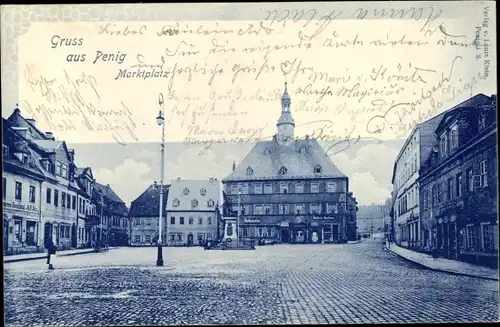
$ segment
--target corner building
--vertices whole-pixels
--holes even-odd
[[[333,243],[354,240],[356,236],[356,201],[349,189],[348,177],[341,172],[327,155],[315,138],[298,139],[294,137],[295,123],[290,110],[291,100],[285,84],[285,89],[281,99],[282,109],[277,124],[277,133],[272,140],[258,142],[238,166],[234,164],[232,173],[222,181],[227,199],[231,207],[231,216],[239,216],[239,235],[242,240],[255,240],[261,243],[273,242],[286,243]]]

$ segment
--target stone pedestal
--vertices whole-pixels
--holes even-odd
[[[238,237],[237,234],[237,228],[236,219],[226,219],[224,223],[224,228],[223,241],[231,244],[236,246]]]

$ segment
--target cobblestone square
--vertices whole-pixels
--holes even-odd
[[[56,325],[82,326],[87,325],[231,324],[360,323],[398,323],[498,321],[498,282],[431,271],[408,262],[385,250],[380,240],[368,240],[358,244],[316,245],[278,245],[258,247],[256,251],[205,251],[201,248],[164,248],[165,267],[155,267],[156,248],[119,248],[106,253],[88,254],[58,258],[55,271],[48,271],[44,260],[38,260],[6,264],[4,270],[5,325],[9,326]]]

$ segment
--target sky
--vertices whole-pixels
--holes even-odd
[[[82,167],[90,166],[97,181],[102,184],[110,184],[116,192],[128,205],[144,191],[152,182],[160,180],[160,145],[156,143],[141,143],[122,145],[116,143],[94,144],[69,143],[68,147],[75,149],[75,159],[77,166]],[[392,171],[393,163],[402,145],[405,140],[393,140],[380,143],[372,141],[362,141],[345,150],[330,157],[341,171],[349,177],[351,190],[360,205],[381,204],[390,196]],[[185,179],[207,179],[211,177],[222,179],[230,174],[233,162],[240,163],[254,144],[248,143],[235,145],[229,144],[214,145],[202,155],[198,154],[203,147],[194,145],[184,145],[180,143],[167,143],[165,149],[165,184],[178,177]]]

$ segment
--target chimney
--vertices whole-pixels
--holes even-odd
[[[176,180],[179,181],[182,179],[179,177],[178,176]]]
[[[55,137],[54,137],[52,132],[46,132],[45,134],[46,138],[51,140],[55,140]]]
[[[110,188],[110,184],[106,184],[106,187],[109,188]]]
[[[209,180],[210,183],[213,183],[214,182],[214,178],[210,177]]]
[[[36,127],[36,120],[32,118],[25,118],[26,121],[34,127]]]
[[[153,189],[156,189],[157,187],[157,183],[156,179],[153,183]]]
[[[233,171],[235,171],[236,167],[236,161],[233,161],[232,170]]]
[[[306,134],[305,139],[308,140],[309,140],[309,136],[310,135]]]

